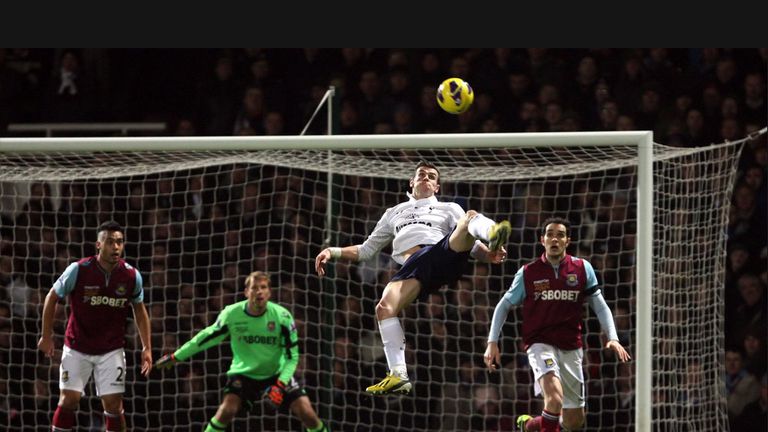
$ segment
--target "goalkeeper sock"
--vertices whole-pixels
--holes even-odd
[[[204,432],[219,432],[224,431],[227,429],[227,425],[222,423],[214,417],[212,417],[207,426]]]
[[[316,427],[312,428],[307,428],[307,432],[325,432],[329,430],[327,429],[326,429],[324,424],[321,420],[320,422]]]
[[[490,242],[489,233],[490,229],[495,225],[495,222],[482,214],[479,213],[471,219],[468,224],[468,232],[475,238],[481,240],[486,243]]]
[[[398,318],[394,317],[383,320],[379,322],[380,332],[389,369],[391,371],[402,378],[407,378],[407,372],[405,360],[405,340],[404,333]]]
[[[52,421],[52,431],[56,432],[60,432],[69,431],[73,428],[75,420],[75,412],[76,411],[64,408],[61,406],[57,406]]]
[[[121,410],[121,414],[115,414],[104,411],[106,427],[106,432],[123,432],[126,430],[124,416],[124,411]]]

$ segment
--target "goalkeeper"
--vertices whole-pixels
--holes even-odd
[[[293,377],[299,361],[298,336],[292,315],[286,308],[269,301],[271,295],[270,278],[268,273],[257,271],[250,274],[245,280],[245,295],[247,299],[228,306],[221,312],[214,324],[202,330],[172,354],[166,354],[155,363],[155,368],[170,368],[179,361],[184,361],[199,352],[216,345],[229,338],[233,355],[233,359],[227,374],[228,378],[224,391],[224,398],[217,411],[206,427],[205,432],[223,432],[244,404],[249,408],[263,397],[271,407],[284,412],[288,407],[298,417],[309,432],[327,432],[328,428],[317,416],[304,389]]]
[[[406,394],[411,391],[412,385],[408,377],[405,359],[405,337],[398,316],[403,309],[419,297],[424,297],[444,285],[453,283],[460,278],[470,256],[485,262],[500,264],[506,257],[505,244],[512,229],[508,221],[497,223],[472,209],[466,212],[456,203],[438,201],[435,195],[440,189],[438,168],[427,162],[421,161],[417,164],[414,177],[410,179],[411,192],[408,200],[386,210],[373,231],[361,245],[325,248],[316,257],[316,271],[321,278],[325,273],[325,264],[332,259],[343,259],[349,261],[364,261],[371,258],[388,244],[392,243],[392,259],[402,266],[386,286],[376,307],[376,314],[389,370],[387,375],[382,381],[367,388],[366,392],[373,395]]]

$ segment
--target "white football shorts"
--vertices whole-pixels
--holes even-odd
[[[124,350],[118,349],[102,355],[86,355],[64,345],[60,368],[59,389],[78,391],[85,395],[84,389],[89,379],[93,375],[97,396],[119,393],[124,393],[125,389],[126,367],[126,360]]]
[[[583,362],[583,352],[581,348],[573,350],[561,350],[551,345],[540,343],[535,343],[528,348],[527,353],[529,362],[534,374],[534,389],[537,396],[541,394],[539,379],[546,374],[552,372],[560,380],[563,390],[563,408],[580,408],[585,406],[585,395],[584,378],[582,366]]]

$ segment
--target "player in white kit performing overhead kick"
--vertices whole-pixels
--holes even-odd
[[[411,192],[408,200],[386,210],[374,229],[362,244],[343,247],[328,247],[316,256],[316,270],[319,276],[324,276],[326,262],[335,259],[343,259],[353,261],[364,261],[370,259],[391,242],[393,259],[402,266],[387,285],[376,307],[376,314],[389,370],[387,376],[380,382],[365,389],[369,394],[382,395],[395,393],[404,394],[410,392],[412,385],[408,377],[405,359],[405,337],[398,316],[405,306],[410,304],[418,297],[424,298],[444,285],[453,283],[461,277],[470,256],[482,261],[497,264],[507,258],[504,246],[511,232],[511,226],[508,221],[497,223],[472,209],[466,212],[456,203],[438,201],[436,197],[440,187],[438,169],[431,163],[421,161],[417,164],[414,177],[410,179]]]

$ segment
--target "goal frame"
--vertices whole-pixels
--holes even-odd
[[[524,148],[545,147],[609,146],[624,145],[637,147],[637,220],[652,223],[637,223],[636,273],[637,311],[636,329],[635,424],[636,432],[651,432],[652,341],[652,307],[653,283],[652,270],[653,218],[653,131],[635,131],[613,132],[560,132],[464,134],[337,135],[291,136],[163,137],[15,138],[0,138],[0,153],[25,153],[70,152],[81,153],[102,152],[209,151],[305,150],[328,150],[331,159],[333,150],[357,149],[368,150],[397,148],[406,149],[433,148],[479,148],[502,147]]]

